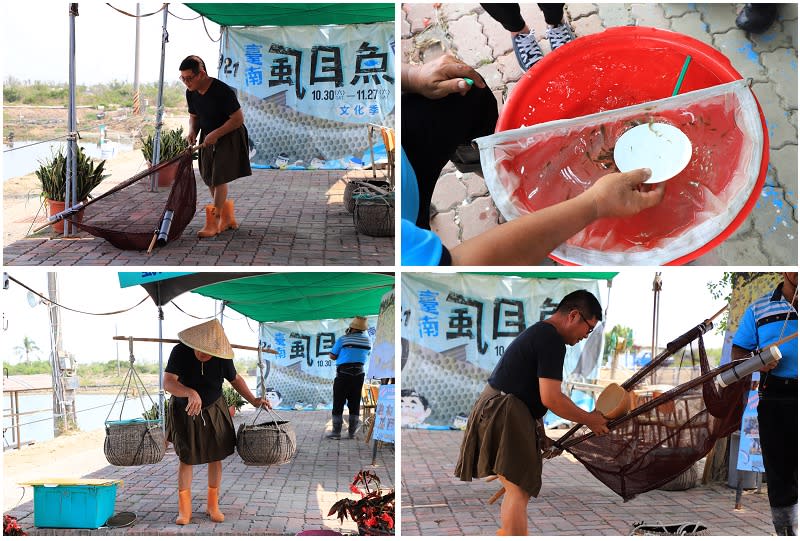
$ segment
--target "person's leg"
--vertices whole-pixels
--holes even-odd
[[[364,375],[363,372],[360,376],[352,376],[348,389],[347,403],[349,412],[348,425],[348,435],[350,439],[353,439],[360,423],[360,404],[362,388],[363,388]]]
[[[501,528],[500,535],[520,535],[525,536],[528,534],[527,521],[527,507],[530,497],[530,495],[517,485],[509,481],[504,476],[498,476],[505,490],[500,512]]]
[[[773,399],[766,396],[761,399],[758,406],[759,433],[763,460],[767,481],[768,494],[774,527],[778,535],[794,535],[796,529],[797,493],[797,400],[796,394],[793,401],[787,398]]]
[[[179,461],[178,476],[178,516],[175,522],[178,525],[187,525],[190,521],[192,508],[191,503],[192,466]]]
[[[228,188],[227,184],[223,184],[214,187],[212,191],[213,202],[216,209],[217,213],[221,215],[224,204],[228,196]]]
[[[332,439],[340,439],[343,420],[343,412],[346,399],[346,377],[338,375],[334,378],[333,391],[332,424],[332,429],[331,433],[327,434],[325,438]]]
[[[563,12],[565,4],[561,3],[539,3],[538,6],[542,12],[546,23],[551,26],[557,26],[563,23]]]
[[[479,5],[494,19],[501,24],[503,28],[514,34],[522,32],[526,33],[530,30],[521,15],[520,4],[516,3],[488,3]]]
[[[438,100],[432,100],[416,94],[402,94],[402,121],[403,140],[402,145],[417,178],[420,203],[416,223],[419,227],[430,229],[430,205],[433,192],[441,171],[459,146],[469,144],[473,139],[493,133],[498,119],[497,101],[489,88],[472,87],[465,96],[453,94]]]
[[[575,39],[575,34],[568,22],[564,19],[564,4],[538,4],[544,15],[548,27],[546,34],[551,47],[551,52]]]
[[[222,461],[216,461],[208,464],[208,487],[207,510],[208,514],[213,522],[224,522],[224,514],[220,512],[218,503],[219,497],[219,489],[222,477]]]
[[[216,206],[217,195],[219,192],[219,187],[212,186],[208,186],[211,198],[213,203],[205,206],[206,218],[205,226],[198,232],[198,238],[206,238],[216,236],[220,232],[219,227],[221,214],[221,210]]]

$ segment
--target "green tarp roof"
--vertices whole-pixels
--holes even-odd
[[[395,21],[395,3],[187,3],[186,6],[222,26],[285,26],[372,23],[383,21]]]
[[[157,280],[141,283],[157,304],[162,305],[182,292],[191,291],[214,299],[226,301],[228,307],[254,320],[261,322],[296,321],[347,318],[357,315],[378,315],[382,296],[394,287],[394,276],[390,274],[347,272],[312,272],[256,273],[209,273],[195,273],[178,276],[165,273],[163,283]],[[139,273],[120,273],[120,281],[133,285]],[[130,277],[125,274],[135,274]]]

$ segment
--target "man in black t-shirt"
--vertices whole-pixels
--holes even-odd
[[[472,410],[466,429],[455,474],[465,481],[497,474],[505,490],[500,513],[501,527],[497,535],[527,535],[527,505],[531,496],[537,496],[541,487],[541,477],[544,430],[540,420],[549,409],[559,416],[585,425],[598,434],[608,433],[605,418],[597,411],[587,412],[574,404],[561,390],[563,366],[567,345],[574,345],[589,335],[602,317],[602,309],[595,296],[585,290],[578,290],[564,297],[551,317],[526,329],[510,344],[489,378],[488,383]]]
[[[181,79],[187,87],[186,96],[190,118],[190,127],[187,139],[192,146],[200,136],[199,167],[201,177],[210,190],[213,205],[206,205],[206,225],[197,235],[202,238],[212,237],[228,229],[239,229],[235,218],[233,200],[228,199],[228,182],[252,174],[249,159],[249,141],[242,110],[233,89],[221,81],[208,75],[203,61],[199,56],[191,55],[180,64]]]

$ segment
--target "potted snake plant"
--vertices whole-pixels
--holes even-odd
[[[162,130],[160,138],[159,164],[173,159],[182,153],[190,146],[185,137],[182,126],[176,129]],[[161,169],[158,176],[158,184],[163,187],[171,185],[177,172],[178,162]],[[153,166],[153,156],[155,135],[151,134],[146,137],[140,137],[140,141],[142,145],[142,154],[150,166]]]
[[[35,173],[41,184],[41,196],[47,201],[49,217],[65,210],[66,174],[66,150],[61,150],[46,161],[40,163]],[[83,147],[78,147],[76,159],[76,197],[78,202],[83,202],[89,199],[91,191],[110,175],[104,174],[105,160],[95,165],[93,160],[84,152]],[[53,224],[54,230],[61,235],[64,231],[63,222],[59,221]],[[77,221],[81,221],[83,211],[79,211],[75,217]]]

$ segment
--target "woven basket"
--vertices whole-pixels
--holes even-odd
[[[395,227],[394,212],[394,204],[393,197],[388,197],[380,195],[357,194],[354,199],[355,201],[355,208],[353,214],[354,224],[358,232],[369,236],[380,237],[393,236]]]
[[[700,475],[699,466],[696,462],[688,469],[670,481],[658,488],[659,490],[670,491],[678,491],[687,490],[693,488],[697,485]]]
[[[136,420],[132,421],[112,422],[106,424],[106,435],[104,445],[104,453],[109,463],[116,466],[135,466],[158,463],[163,459],[166,449],[166,442],[164,428],[160,423],[151,423]]]
[[[630,535],[661,536],[702,536],[711,535],[708,530],[703,524],[687,522],[687,523],[663,525],[661,524],[653,524],[635,523]]]
[[[381,180],[349,180],[346,185],[343,197],[345,206],[347,211],[352,214],[354,211],[356,204],[353,196],[357,193],[362,193],[366,191],[375,191],[370,189],[370,187],[375,186],[387,191],[390,190],[390,186],[389,182]]]
[[[268,409],[273,418],[270,422],[255,424],[258,414],[252,425],[241,424],[237,430],[236,449],[245,464],[250,465],[276,465],[285,464],[291,461],[297,452],[296,435],[289,421],[274,417],[276,416]]]

